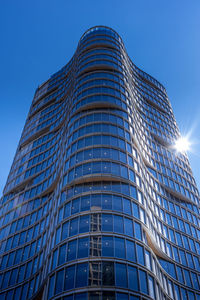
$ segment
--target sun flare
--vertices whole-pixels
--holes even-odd
[[[175,150],[176,148],[177,152],[182,152],[180,153],[188,151],[190,148],[190,143],[188,139],[189,138],[184,137],[180,137],[179,139],[175,141]]]

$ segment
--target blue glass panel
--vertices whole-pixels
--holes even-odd
[[[114,254],[114,248],[113,237],[107,236],[103,236],[102,239],[102,256],[111,256],[111,258]]]
[[[124,231],[123,217],[114,215],[114,232],[119,233],[123,233]]]
[[[55,275],[54,275],[50,277],[49,283],[48,298],[48,299],[52,297],[54,294],[54,287],[55,279]]]
[[[125,234],[133,237],[133,223],[131,219],[125,218],[124,217],[125,232]]]
[[[77,234],[78,232],[78,218],[74,218],[76,219],[72,219],[70,222],[70,229],[69,227],[70,234],[68,235],[72,236]]]
[[[89,215],[85,215],[87,216],[82,216],[80,217],[79,232],[80,233],[88,232],[89,230]]]
[[[111,210],[112,208],[112,195],[107,194],[103,194],[102,197],[102,209]]]
[[[130,289],[134,291],[138,291],[138,277],[137,268],[130,266],[128,266],[128,285],[129,289]]]
[[[127,240],[126,241],[126,256],[127,260],[134,261],[135,263],[136,259],[135,248],[135,243],[131,241]]]
[[[85,211],[90,209],[90,196],[86,195],[88,196],[82,196],[81,199],[81,211]]]
[[[123,238],[119,238],[115,237],[114,239],[115,245],[115,257],[121,258],[125,258],[125,240]]]
[[[70,241],[68,244],[67,256],[67,260],[69,261],[75,259],[76,259],[77,245],[77,240],[72,240],[74,241]]]
[[[123,198],[123,207],[124,213],[131,215],[132,214],[131,211],[131,201],[129,199]]]
[[[119,300],[128,300],[129,299],[129,295],[124,293],[117,293],[116,295],[116,299]]]
[[[76,274],[76,282],[75,286],[77,287],[81,287],[89,285],[88,284],[88,263],[81,263],[83,264],[79,264],[77,265]]]
[[[61,269],[63,270],[59,270],[57,273],[56,278],[55,290],[55,294],[57,294],[63,291],[63,287],[64,275],[64,269]]]
[[[110,286],[114,285],[114,263],[112,262],[106,261],[108,262],[103,262],[102,265],[102,284],[106,286]]]
[[[135,227],[135,237],[140,240],[142,240],[141,225],[138,223],[136,222],[134,223]]]
[[[63,240],[67,238],[68,236],[69,226],[69,222],[65,222],[62,227],[62,233],[61,240]]]
[[[64,290],[69,290],[74,288],[75,274],[75,265],[71,266],[67,268],[66,267],[65,273]]]
[[[88,298],[88,297],[87,293],[77,293],[79,294],[75,294],[75,298],[73,299],[78,300],[87,300]]]
[[[142,265],[145,265],[144,258],[144,251],[143,247],[138,244],[136,245],[137,259],[138,263]]]
[[[127,277],[127,271],[126,266],[127,265],[123,264],[116,263],[115,268],[116,268],[115,271],[116,284],[117,286],[126,288],[128,286]]]
[[[66,258],[66,244],[65,244],[61,246],[59,250],[59,254],[58,265],[63,264],[65,262]]]
[[[147,280],[147,276],[145,271],[139,270],[140,286],[141,293],[142,292],[146,294],[148,294]]]
[[[87,237],[85,238],[79,239],[78,244],[78,253],[77,257],[79,258],[88,257],[89,251],[89,238]]]
[[[102,214],[102,231],[108,231],[112,232],[113,230],[113,216],[111,215],[106,214]]]
[[[122,206],[122,198],[118,196],[114,195],[113,196],[113,210],[121,212],[123,211]]]

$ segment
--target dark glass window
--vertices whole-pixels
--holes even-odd
[[[79,212],[80,208],[80,198],[78,198],[74,200],[73,199],[71,209],[71,213],[74,214],[78,212]]]
[[[67,257],[68,262],[69,261],[75,259],[76,259],[77,240],[72,240],[74,241],[70,241],[68,244]]]
[[[64,289],[65,290],[69,290],[74,288],[75,274],[75,265],[74,265],[72,266],[71,266],[67,268],[66,267],[65,274]]]
[[[90,196],[85,196],[81,197],[81,211],[89,210],[90,208]]]
[[[81,287],[89,285],[88,284],[88,263],[81,263],[83,264],[79,264],[77,265],[76,274],[76,282],[75,286],[77,287]]]
[[[32,261],[31,261],[27,263],[26,271],[25,278],[26,280],[29,276],[30,278],[32,266]]]
[[[87,216],[82,216],[80,217],[79,232],[80,233],[88,232],[89,230],[89,215],[85,215]]]
[[[15,284],[18,272],[18,269],[16,268],[14,269],[13,269],[11,273],[9,285],[14,285]]]
[[[23,281],[25,272],[25,265],[19,267],[18,280],[17,280],[19,283]]]
[[[115,292],[105,291],[103,291],[102,296],[102,300],[115,300]]]
[[[77,257],[79,258],[88,257],[89,251],[89,238],[81,238],[83,239],[79,239],[78,244],[78,253]]]
[[[102,281],[103,285],[110,286],[114,285],[114,263],[112,262],[103,262],[102,265]]]
[[[70,222],[70,227],[69,232],[70,230],[70,236],[76,235],[78,232],[78,218],[74,218],[76,219],[72,219]]]
[[[57,273],[56,278],[55,290],[55,294],[57,294],[63,291],[63,285],[64,273],[64,269],[61,269],[63,270],[59,270]]]
[[[54,287],[55,279],[55,275],[54,275],[50,277],[49,283],[48,298],[51,298],[54,294]]]
[[[75,294],[75,298],[73,299],[78,300],[87,300],[88,298],[88,297],[87,293],[77,293],[79,294]]]
[[[66,296],[62,299],[65,300],[73,300],[74,299],[73,295],[68,295],[70,296]]]
[[[26,300],[27,298],[28,284],[28,283],[24,285],[22,289],[21,298],[20,300]]]
[[[58,250],[59,249],[57,249],[53,252],[52,265],[52,269],[54,269],[57,265]]]
[[[64,210],[64,218],[66,218],[70,216],[71,206],[71,202],[70,202],[66,204]]]
[[[66,244],[65,244],[61,246],[59,250],[59,254],[58,265],[59,265],[64,263],[66,259],[65,260],[66,254]]]
[[[129,299],[129,295],[124,293],[116,293],[116,299],[119,300],[128,300]]]
[[[62,235],[61,240],[63,240],[67,238],[68,237],[69,223],[70,222],[65,222],[62,227]]]

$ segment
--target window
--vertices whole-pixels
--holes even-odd
[[[114,232],[119,233],[123,233],[124,231],[123,221],[123,217],[114,215]]]
[[[126,235],[133,236],[133,223],[131,219],[125,218],[124,217],[125,232]]]
[[[152,298],[155,299],[155,292],[154,285],[154,281],[153,277],[149,275],[148,277],[149,287],[149,293]]]
[[[64,290],[69,290],[74,288],[75,271],[75,267],[74,265],[69,267],[68,267],[65,272],[64,285]]]
[[[102,239],[102,256],[111,256],[111,258],[114,254],[114,248],[113,237],[107,236],[103,236]]]
[[[78,253],[77,257],[79,258],[88,257],[89,249],[89,238],[81,238],[83,239],[79,239],[78,244]]]
[[[121,258],[125,258],[125,243],[124,239],[120,238],[115,237],[117,238],[113,239],[115,240],[115,257]]]
[[[148,294],[147,280],[147,276],[145,271],[139,270],[140,286],[141,293],[142,292],[146,294]]]
[[[138,277],[137,268],[130,266],[128,266],[128,281],[129,289],[133,290],[134,291],[138,291]]]
[[[55,294],[57,294],[61,292],[62,292],[63,288],[64,271],[64,270],[63,268],[61,271],[60,269],[57,273],[56,278],[55,290]]]
[[[54,287],[55,279],[55,275],[54,275],[50,277],[49,283],[48,298],[51,298],[54,294]]]
[[[74,286],[79,287],[87,286],[88,284],[88,263],[81,263],[83,264],[79,264],[77,265],[76,274],[76,285]]]
[[[127,240],[126,241],[126,256],[127,260],[129,260],[135,262],[136,260],[135,247],[135,243],[131,241]]]
[[[113,229],[113,220],[112,215],[104,214],[102,214],[102,230],[105,231],[112,231]]]
[[[126,265],[118,263],[116,263],[116,271],[115,269],[116,277],[116,285],[122,287],[126,288],[128,284],[127,283],[127,274]]]
[[[102,265],[102,284],[105,285],[111,286],[114,285],[114,266],[113,262],[103,262]]]
[[[76,253],[77,249],[76,251],[77,245],[77,240],[72,240],[74,241],[70,241],[68,244],[67,257],[68,262],[69,261],[75,259],[76,259]]]
[[[80,218],[79,233],[81,233],[88,232],[89,230],[89,215],[85,215],[87,216],[81,216]]]
[[[136,245],[137,259],[138,263],[142,265],[145,265],[144,260],[144,251],[143,247],[137,244]]]
[[[59,254],[58,265],[63,264],[65,262],[66,250],[66,244],[65,244],[61,246],[59,250]]]

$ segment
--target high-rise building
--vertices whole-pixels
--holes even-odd
[[[158,81],[135,66],[128,56],[123,43],[118,34],[110,28],[98,26],[88,30],[81,38],[76,51],[70,62],[37,88],[6,184],[1,202],[0,237],[1,241],[0,252],[1,256],[0,275],[0,300],[30,299],[91,300],[181,299],[195,300],[200,299],[200,237],[199,196],[186,153],[177,152],[173,145],[180,135],[165,88]]]

